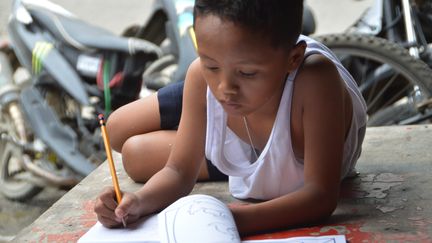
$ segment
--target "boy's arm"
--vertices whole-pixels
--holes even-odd
[[[169,205],[177,199],[188,194],[194,187],[200,167],[204,157],[205,130],[206,124],[206,83],[202,78],[198,58],[191,65],[187,72],[184,89],[182,114],[174,145],[171,152],[166,166],[152,177],[136,194],[140,203],[140,208],[141,216],[158,211]]]
[[[335,67],[330,61],[319,56],[311,56],[298,74],[296,82],[296,93],[301,97],[302,111],[301,125],[303,133],[304,163],[304,186],[295,192],[286,195],[266,202],[231,208],[241,235],[253,233],[265,230],[291,227],[296,225],[315,222],[330,216],[336,207],[338,199],[345,132],[345,127],[350,124],[344,124],[345,109],[344,98],[344,85]]]

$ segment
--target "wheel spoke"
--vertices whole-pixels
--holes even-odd
[[[368,113],[372,107],[377,103],[378,99],[380,99],[384,93],[394,82],[395,81],[398,74],[395,74],[390,80],[386,82],[385,86],[380,90],[378,94],[374,95],[374,99],[368,103],[367,108]]]
[[[388,101],[382,105],[382,107],[386,107],[390,105],[391,104],[395,103],[397,101],[401,99],[399,98],[403,96],[401,95],[407,91],[407,90],[411,88],[412,87],[408,84],[406,84],[404,88],[403,88],[390,99],[388,99]]]

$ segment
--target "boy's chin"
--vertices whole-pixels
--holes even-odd
[[[230,115],[235,116],[244,116],[244,110],[241,108],[244,108],[240,105],[222,105],[225,112]]]

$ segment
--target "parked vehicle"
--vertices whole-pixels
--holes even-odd
[[[28,1],[14,0],[8,28],[10,45],[1,47],[0,59],[0,190],[8,199],[25,200],[31,198],[48,185],[62,187],[72,187],[105,160],[97,114],[107,113],[138,98],[142,85],[142,75],[148,65],[162,56],[162,49],[156,45],[143,39],[116,36],[107,31],[83,22],[61,7],[46,1],[36,0]]]
[[[369,8],[355,24],[342,34],[322,36],[318,38],[336,53],[357,81],[368,106],[369,121],[368,125],[373,126],[430,123],[432,116],[432,73],[430,69],[432,65],[432,1],[392,0],[375,0],[373,6]]]

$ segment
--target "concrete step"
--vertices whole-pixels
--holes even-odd
[[[432,164],[432,126],[423,125],[368,128],[361,157],[357,165],[359,176],[343,181],[340,202],[335,212],[329,220],[318,225],[294,229],[288,229],[267,235],[260,235],[247,238],[252,239],[270,237],[276,238],[296,236],[335,234],[345,234],[349,242],[407,242],[432,242],[432,215],[431,192],[432,178],[431,174]],[[111,186],[109,167],[104,163],[58,201],[32,224],[20,232],[13,242],[53,241],[58,242],[74,242],[90,228],[96,221],[93,207],[96,195],[106,186]],[[212,195],[228,203],[237,201],[228,194],[226,182],[218,183],[197,183],[193,193],[202,193]],[[119,154],[114,154],[121,188],[130,191],[138,189],[141,185],[135,183],[127,177],[121,165],[121,158]]]

